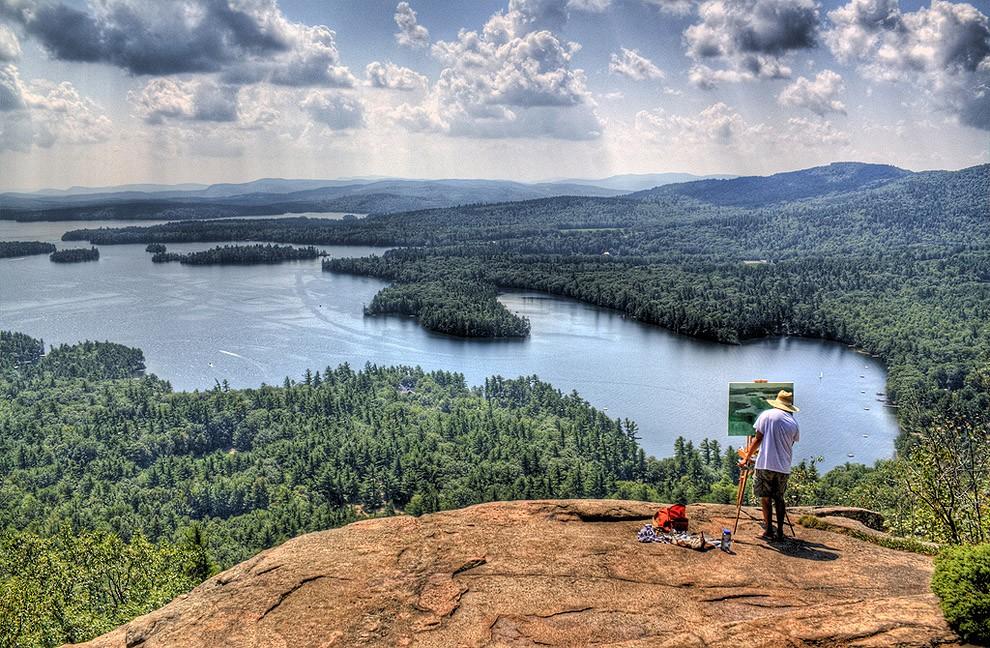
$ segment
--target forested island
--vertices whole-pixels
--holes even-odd
[[[99,260],[100,256],[99,250],[95,247],[89,248],[71,248],[53,251],[49,256],[50,260],[57,263],[73,263]]]
[[[463,337],[524,337],[529,334],[530,326],[528,319],[509,312],[496,301],[497,291],[493,286],[473,284],[463,280],[456,279],[394,284],[380,291],[365,309],[366,314],[380,314],[389,313],[415,316],[425,328],[442,333]],[[333,270],[336,260],[326,260],[323,266],[325,270]],[[340,264],[341,269],[350,267],[345,264]]]
[[[162,253],[166,252],[167,248],[164,244],[153,243],[146,246],[145,251],[149,253],[156,254]]]
[[[50,254],[56,250],[56,246],[50,243],[33,241],[0,241],[0,258],[7,258],[46,254]]]
[[[257,244],[245,246],[218,246],[209,250],[187,253],[168,253],[164,245],[160,245],[161,250],[146,250],[155,252],[151,259],[155,263],[179,262],[190,265],[229,265],[274,264],[287,261],[313,259],[325,255],[312,246],[301,248],[268,244]],[[151,248],[155,244],[147,246]]]
[[[733,501],[738,473],[736,451],[715,441],[675,441],[672,457],[653,459],[640,448],[635,421],[611,419],[574,393],[565,394],[535,377],[487,379],[483,385],[469,387],[461,374],[406,367],[327,367],[277,386],[234,390],[221,383],[205,391],[175,393],[163,379],[142,373],[142,351],[106,342],[59,346],[46,353],[42,341],[4,331],[0,341],[0,470],[5,475],[0,523],[0,640],[6,645],[50,646],[87,639],[160,605],[215,572],[300,533],[333,527],[371,515],[418,514],[488,501],[527,498],[613,497],[655,501]],[[901,490],[901,462],[893,460],[872,468],[848,464],[820,476],[813,463],[796,465],[788,494],[792,504],[851,504],[883,509],[896,530],[909,530],[928,523],[924,507]]]

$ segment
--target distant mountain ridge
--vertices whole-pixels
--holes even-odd
[[[175,184],[147,183],[97,187],[75,186],[64,189],[47,188],[35,191],[13,191],[0,193],[0,204],[14,198],[27,199],[47,198],[51,199],[78,198],[82,196],[102,196],[114,194],[128,194],[136,197],[141,194],[154,194],[159,197],[225,197],[257,193],[289,193],[331,187],[345,187],[394,182],[411,183],[501,183],[539,188],[558,187],[569,187],[579,195],[585,195],[588,187],[625,192],[647,189],[662,185],[708,179],[721,179],[738,177],[733,175],[696,175],[688,173],[656,173],[652,174],[621,174],[598,179],[572,178],[527,182],[490,179],[430,179],[371,176],[328,179],[301,179],[265,178],[239,183],[183,183]]]
[[[675,196],[684,196],[712,204],[737,207],[753,207],[783,202],[851,192],[879,186],[914,174],[914,172],[888,165],[853,162],[836,162],[828,165],[764,176],[748,176],[729,179],[715,179],[666,185],[645,191],[629,194],[627,198],[646,201]]]
[[[301,179],[263,178],[243,183],[185,184],[140,184],[100,187],[73,187],[66,189],[45,189],[33,192],[0,192],[0,219],[32,217],[18,212],[56,210],[67,208],[118,205],[113,211],[100,210],[98,218],[114,218],[113,213],[148,211],[151,203],[168,202],[188,204],[193,202],[242,206],[314,201],[324,204],[289,211],[315,211],[321,208],[333,211],[406,211],[482,202],[507,202],[565,195],[607,197],[672,183],[714,178],[730,178],[735,176],[698,176],[682,173],[616,175],[598,180],[574,179],[528,183],[504,180],[474,179],[409,179],[385,177],[369,177],[334,179]]]
[[[0,193],[0,220],[168,219],[183,220],[290,213],[323,212],[392,213],[478,204],[508,203],[562,197],[595,198],[623,197],[624,201],[653,202],[690,199],[717,206],[751,208],[855,192],[878,187],[903,179],[933,172],[914,172],[889,165],[854,162],[837,162],[832,164],[765,176],[715,177],[676,182],[690,174],[657,174],[614,176],[598,180],[574,180],[528,184],[513,181],[464,179],[426,180],[358,178],[347,180],[293,180],[270,178],[239,184],[219,184],[189,191],[130,191],[65,195]],[[631,187],[646,182],[663,183],[646,190],[631,192]],[[613,185],[605,188],[591,182]]]
[[[686,173],[654,173],[650,174],[621,174],[598,179],[564,179],[557,182],[564,183],[609,188],[629,192],[640,191],[671,184],[692,182],[704,180],[731,179],[739,176],[725,174],[703,175],[697,175]]]
[[[405,211],[480,203],[509,202],[565,195],[608,197],[626,193],[620,190],[562,183],[529,184],[497,180],[365,180],[341,181],[264,179],[237,185],[214,185],[194,191],[129,191],[64,195],[0,193],[0,220],[42,221],[47,220],[138,219],[191,219],[289,213],[351,211],[374,213]]]

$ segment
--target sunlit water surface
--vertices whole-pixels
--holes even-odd
[[[357,368],[367,363],[415,365],[464,373],[469,384],[481,384],[487,375],[536,375],[567,392],[574,390],[613,417],[630,418],[638,422],[643,446],[651,454],[668,455],[677,435],[698,441],[708,436],[726,444],[727,382],[760,378],[794,382],[803,438],[795,450],[796,458],[822,456],[825,468],[848,461],[869,462],[890,456],[897,428],[893,413],[876,396],[884,390],[885,370],[880,363],[837,343],[795,338],[762,339],[733,347],[683,337],[583,303],[532,293],[509,293],[501,298],[509,309],[531,318],[532,332],[528,340],[461,340],[429,333],[406,317],[363,317],[362,308],[385,283],[375,279],[322,272],[318,259],[271,266],[190,266],[152,263],[143,245],[101,246],[99,262],[55,265],[44,256],[0,260],[0,329],[14,329],[43,339],[49,344],[91,339],[114,341],[144,349],[148,370],[170,381],[177,390],[204,389],[226,379],[234,388],[281,383],[285,376],[299,378],[306,368],[320,369],[346,362]],[[0,223],[0,240],[59,240],[63,231],[77,227],[120,226],[121,222]],[[324,246],[332,256],[362,256],[383,251],[378,247]],[[207,249],[216,243],[169,244],[175,253]]]

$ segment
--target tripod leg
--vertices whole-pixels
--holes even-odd
[[[740,472],[740,480],[737,492],[737,508],[735,520],[733,528],[733,536],[735,536],[737,531],[741,510],[742,503],[745,496],[745,489],[748,477],[748,470],[745,469]]]

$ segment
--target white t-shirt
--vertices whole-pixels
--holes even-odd
[[[754,424],[754,429],[763,435],[756,461],[755,468],[789,474],[791,472],[792,448],[793,444],[800,440],[799,427],[794,417],[791,413],[774,408],[762,412]]]

